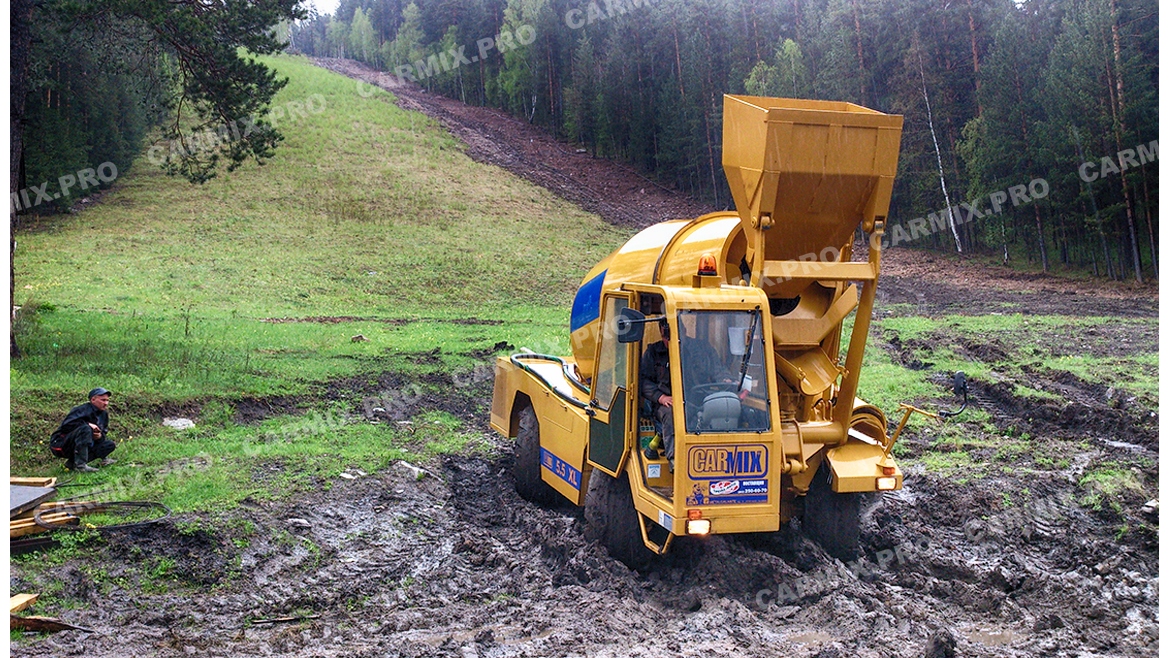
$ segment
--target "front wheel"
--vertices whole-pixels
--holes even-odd
[[[646,547],[642,539],[637,510],[634,506],[628,475],[623,472],[616,479],[594,468],[590,478],[585,500],[585,536],[587,540],[597,542],[606,548],[610,555],[633,569],[640,569],[647,566],[654,554]]]
[[[517,435],[515,447],[515,458],[512,469],[516,490],[523,498],[537,504],[544,505],[552,504],[556,497],[556,491],[542,480],[540,457],[540,432],[539,423],[533,407],[529,405],[524,407],[519,413]]]
[[[821,466],[813,480],[805,497],[802,526],[807,534],[824,548],[827,553],[843,561],[855,560],[860,554],[860,493],[835,493],[831,487],[831,468],[826,460]]]

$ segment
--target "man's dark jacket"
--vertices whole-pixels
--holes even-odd
[[[682,348],[684,355],[683,361],[689,367],[683,372],[684,392],[689,391],[697,385],[724,380],[731,381],[735,379],[734,373],[730,373],[711,347],[706,341],[691,339],[684,342]],[[654,342],[643,354],[640,364],[640,389],[642,396],[657,405],[660,395],[672,396],[672,390],[668,348],[663,342]]]
[[[671,378],[669,364],[669,351],[667,345],[661,342],[655,342],[647,348],[641,360],[640,367],[640,386],[642,397],[657,405],[659,399],[662,395],[671,396]]]
[[[99,427],[104,439],[108,433],[108,412],[100,410],[90,402],[72,408],[58,428],[52,434],[50,438],[50,448],[59,448],[64,445],[66,437],[80,427],[91,423]]]

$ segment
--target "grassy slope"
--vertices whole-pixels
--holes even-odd
[[[17,303],[26,306],[17,328],[25,355],[11,370],[13,472],[24,474],[60,473],[41,443],[68,407],[81,401],[89,387],[102,384],[116,392],[112,407],[122,460],[149,466],[205,452],[219,456],[224,474],[201,495],[164,494],[171,504],[200,506],[244,492],[247,463],[271,453],[302,454],[328,471],[385,460],[394,439],[365,424],[351,424],[336,432],[305,432],[294,448],[255,440],[258,431],[235,426],[223,411],[227,400],[306,393],[315,381],[411,364],[395,354],[430,351],[459,352],[489,347],[499,340],[544,349],[567,349],[567,309],[582,274],[628,235],[500,169],[471,161],[432,119],[396,108],[391,97],[292,57],[268,60],[290,81],[276,105],[322,95],[324,111],[279,124],[287,138],[269,164],[248,166],[198,187],[163,175],[143,161],[100,204],[80,214],[51,219],[17,237]],[[181,441],[148,417],[161,407],[202,408],[211,422]],[[339,324],[263,321],[318,316],[355,316],[366,320]],[[267,422],[259,434],[296,432],[296,419]],[[497,326],[442,323],[459,317],[503,322]],[[448,368],[470,368],[471,358],[452,355],[445,359]],[[112,469],[90,479],[116,477]],[[359,333],[370,342],[350,342]]]

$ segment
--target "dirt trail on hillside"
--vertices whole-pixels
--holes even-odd
[[[404,84],[395,76],[346,59],[313,58],[312,63],[393,93],[402,108],[422,112],[436,119],[467,146],[468,156],[503,168],[549,190],[616,225],[642,228],[664,220],[692,218],[721,209],[688,197],[644,177],[628,165],[584,154],[552,138],[548,132],[493,108],[475,107],[425,91],[415,84]],[[979,314],[1007,305],[1019,304],[1019,312],[1035,314],[1068,313],[1096,316],[1156,317],[1158,294],[1157,286],[1140,287],[1087,280],[1066,279],[1002,268],[971,264],[956,255],[942,255],[896,247],[883,253],[883,280],[878,292],[886,302],[926,306],[932,312]]]
[[[12,571],[12,591],[40,591],[57,586],[74,608],[46,611],[99,633],[64,632],[15,645],[15,656],[112,658],[121,656],[470,657],[716,657],[873,658],[1157,656],[1159,643],[1157,519],[1142,508],[1157,491],[1159,445],[1156,403],[1064,370],[1049,369],[994,336],[939,335],[931,343],[992,367],[992,378],[973,382],[972,403],[989,413],[987,426],[962,425],[983,442],[963,453],[920,419],[904,438],[905,489],[865,500],[862,533],[865,558],[849,565],[834,559],[805,537],[797,522],[772,535],[680,541],[671,554],[644,572],[631,571],[583,538],[581,513],[573,507],[537,507],[516,495],[510,475],[511,444],[486,426],[492,392],[490,376],[408,376],[393,372],[329,382],[317,397],[350,405],[354,422],[383,423],[387,433],[403,439],[401,424],[425,410],[444,410],[491,448],[490,454],[455,455],[418,466],[400,463],[367,475],[357,463],[312,494],[280,503],[248,500],[230,513],[194,515],[107,538],[101,584],[71,561],[52,572],[52,583]],[[919,344],[880,327],[882,317],[993,314],[1104,316],[1139,320],[1073,328],[1037,343],[1050,353],[1126,356],[1157,352],[1156,291],[980,269],[951,258],[894,249],[887,254],[872,345],[906,368],[932,370]],[[318,64],[394,90],[403,105],[437,117],[467,144],[472,156],[509,168],[616,223],[640,226],[707,210],[613,164],[578,154],[508,116],[394,85],[397,80],[351,62],[319,59]],[[369,409],[355,400],[416,385],[424,392],[399,409]],[[238,417],[250,423],[290,409],[278,399],[238,404]],[[172,564],[163,593],[150,589],[142,564]],[[1117,472],[1111,486],[1086,484],[1087,475],[1106,468]],[[415,354],[418,363],[443,363],[437,351]],[[1010,451],[1008,437],[1026,440],[1027,451]],[[964,462],[995,467],[971,476]],[[299,622],[254,623],[284,617],[305,617]],[[950,458],[960,468],[926,468]],[[297,468],[295,464],[272,462],[268,471]],[[483,374],[494,355],[478,353]],[[1026,385],[1047,397],[1029,397],[1018,388]],[[1003,362],[1023,363],[1023,369],[1001,370]],[[497,353],[516,349],[500,342]]]
[[[691,200],[644,177],[628,166],[581,152],[552,138],[545,130],[516,119],[496,109],[470,106],[426,91],[414,84],[404,84],[395,76],[350,60],[313,58],[314,64],[392,92],[402,108],[422,112],[438,120],[455,136],[466,144],[468,155],[478,161],[499,166],[553,192],[614,224],[643,227],[667,220],[695,217],[716,210],[708,205]]]

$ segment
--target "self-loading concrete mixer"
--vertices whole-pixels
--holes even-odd
[[[738,210],[651,225],[595,266],[579,288],[570,314],[572,357],[520,354],[497,359],[491,425],[516,441],[514,475],[519,493],[539,503],[558,495],[585,507],[586,531],[622,561],[635,566],[667,550],[676,536],[775,531],[793,517],[834,556],[851,559],[859,550],[859,493],[900,489],[903,475],[891,455],[885,415],[856,396],[880,266],[880,245],[898,159],[902,118],[846,103],[725,95],[724,100],[723,164]],[[853,260],[853,245],[858,228],[868,236],[867,260]],[[852,331],[843,343],[843,330],[852,314]]]

